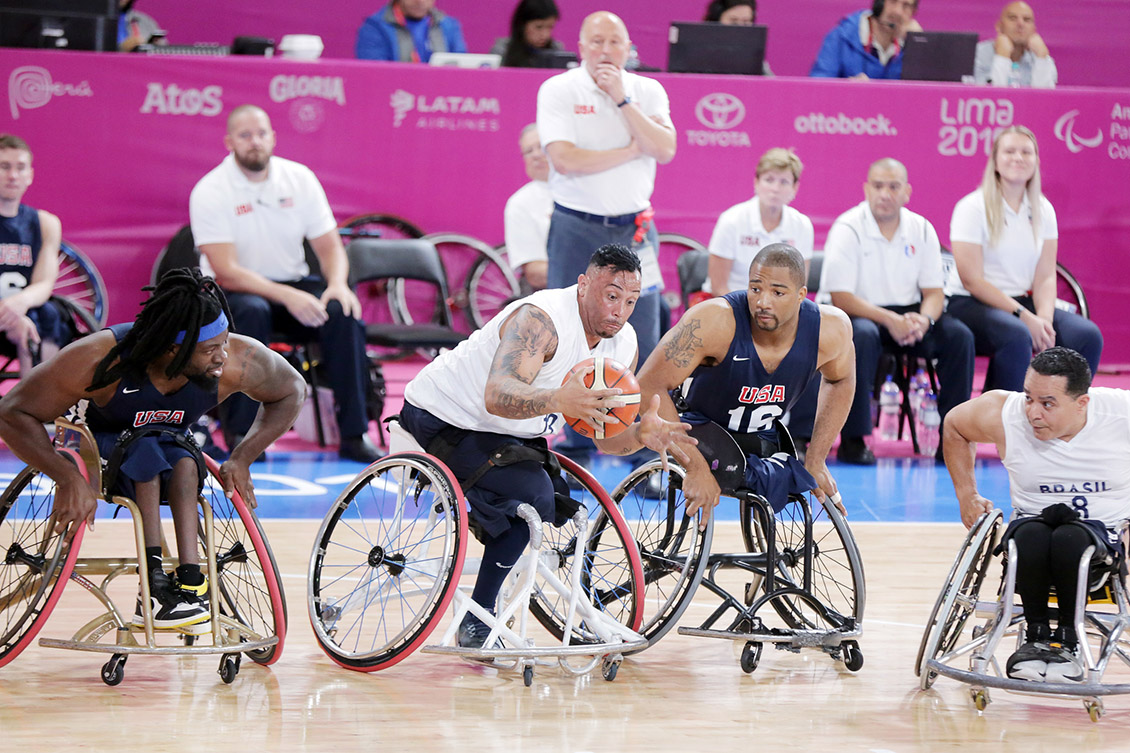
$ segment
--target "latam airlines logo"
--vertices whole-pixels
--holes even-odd
[[[390,94],[389,104],[393,112],[393,126],[399,128],[411,112],[417,113],[413,124],[416,128],[434,130],[464,130],[496,132],[500,130],[499,117],[501,110],[499,99],[492,97],[482,97],[447,95],[418,95],[399,89]]]
[[[747,109],[741,99],[731,94],[722,92],[715,92],[702,97],[695,105],[695,115],[699,123],[710,130],[687,130],[687,142],[697,146],[750,147],[749,135],[744,131],[733,130],[745,119]]]
[[[1102,129],[1098,130],[1095,136],[1087,138],[1080,137],[1074,131],[1076,119],[1080,113],[1077,108],[1066,113],[1057,120],[1054,127],[1054,133],[1057,138],[1065,143],[1069,151],[1073,153],[1080,153],[1084,147],[1095,148],[1101,146],[1103,140]]]
[[[54,82],[48,69],[36,66],[24,66],[13,69],[9,77],[8,86],[9,101],[13,119],[19,119],[20,111],[40,108],[48,104],[53,97],[66,96],[93,97],[93,91],[88,81],[84,80],[78,84]]]

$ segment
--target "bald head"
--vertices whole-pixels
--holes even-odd
[[[891,158],[884,158],[873,162],[869,169],[867,180],[864,185],[864,190],[872,215],[882,228],[887,223],[898,224],[901,210],[909,200],[911,193],[906,167],[898,160]]]
[[[908,173],[905,165],[896,159],[892,158],[882,158],[872,163],[869,167],[868,175],[869,179],[874,173],[881,171],[888,171],[893,173],[900,177],[903,182],[907,182],[908,178]]]
[[[997,24],[997,31],[1007,36],[1014,45],[1021,48],[1025,48],[1029,40],[1036,30],[1034,19],[1034,13],[1030,5],[1022,1],[1008,3],[1003,9]]]
[[[265,178],[267,169],[275,144],[275,137],[269,118],[264,110],[255,105],[245,104],[234,109],[228,117],[228,126],[224,141],[225,146],[233,155],[238,165],[254,180]]]
[[[270,122],[269,117],[263,109],[253,104],[243,104],[233,109],[229,115],[227,121],[227,132],[231,135],[237,121],[241,121],[244,116],[250,115],[257,116],[266,122],[267,126],[270,127]]]
[[[595,76],[596,67],[601,64],[611,64],[622,70],[629,57],[631,42],[624,22],[616,15],[607,11],[600,11],[591,14],[584,19],[580,33],[579,54],[588,72]]]

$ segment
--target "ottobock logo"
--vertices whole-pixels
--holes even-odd
[[[1057,120],[1054,127],[1054,133],[1057,138],[1065,143],[1069,151],[1073,153],[1080,153],[1084,147],[1093,148],[1101,146],[1103,138],[1101,127],[1093,137],[1085,138],[1078,136],[1074,131],[1075,121],[1080,112],[1077,108],[1066,113]]]
[[[47,105],[53,97],[64,96],[76,96],[89,97],[93,96],[93,91],[88,81],[84,80],[78,84],[54,82],[48,69],[36,66],[24,66],[13,69],[9,77],[8,88],[10,106],[13,119],[19,119],[21,110],[36,109]]]
[[[744,103],[734,95],[722,92],[715,92],[702,97],[695,105],[695,115],[698,121],[709,130],[688,130],[686,134],[688,143],[698,146],[749,147],[750,143],[748,132],[733,130],[745,119],[746,111]]]
[[[222,95],[224,90],[219,85],[208,85],[201,89],[191,88],[182,88],[176,84],[165,84],[158,82],[150,82],[147,86],[146,95],[139,111],[144,114],[177,115],[215,117],[223,111]]]
[[[269,87],[269,95],[272,101],[281,103],[295,99],[308,97],[322,99],[335,102],[339,105],[346,105],[343,77],[335,76],[277,75],[271,81]]]
[[[434,96],[418,95],[399,89],[391,93],[389,103],[393,113],[393,126],[399,128],[411,112],[417,113],[414,123],[415,128],[447,130],[499,131],[501,121],[496,116],[500,115],[501,109],[499,99],[491,97],[480,98],[465,96],[441,95]]]
[[[897,135],[897,129],[891,124],[891,120],[880,113],[872,117],[851,117],[841,112],[833,116],[822,113],[813,113],[796,117],[793,127],[797,133],[810,133],[830,135],[856,135],[889,136]]]

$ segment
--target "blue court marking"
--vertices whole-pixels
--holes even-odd
[[[960,518],[951,480],[945,468],[923,459],[899,459],[881,458],[876,466],[864,467],[830,463],[829,468],[839,486],[850,521],[917,522],[959,522]],[[265,519],[321,519],[332,503],[364,466],[359,463],[340,460],[335,452],[271,452],[268,462],[252,465],[252,472],[258,503],[258,515]],[[977,460],[976,472],[980,493],[1001,508],[1009,508],[1007,474],[998,460]],[[593,475],[610,492],[630,470],[629,464],[617,457],[599,456],[593,463]],[[24,465],[7,451],[0,451],[0,484],[5,486]],[[738,508],[736,501],[724,498],[715,513],[720,520],[737,520]],[[112,517],[111,507],[102,505],[98,514],[99,519]]]

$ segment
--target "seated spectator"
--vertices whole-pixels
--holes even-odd
[[[876,459],[863,440],[872,434],[871,398],[882,353],[905,349],[924,358],[937,358],[939,383],[938,408],[944,422],[946,412],[970,398],[974,363],[973,336],[965,325],[944,313],[943,272],[938,235],[929,220],[905,208],[911,194],[906,168],[897,160],[886,158],[871,164],[864,187],[865,201],[836,218],[826,240],[820,287],[821,296],[829,294],[831,302],[851,317],[855,350],[856,385],[853,404],[842,431],[837,458],[842,462],[869,465]]]
[[[749,266],[761,248],[772,243],[785,243],[797,249],[805,260],[807,274],[809,261],[812,257],[814,241],[813,225],[810,219],[788,205],[795,199],[803,166],[796,154],[783,148],[772,148],[762,155],[756,167],[753,198],[727,209],[719,218],[709,243],[708,278],[703,289],[718,296],[748,287]]]
[[[560,17],[560,13],[554,0],[521,0],[515,8],[511,17],[510,36],[497,39],[490,52],[502,56],[501,65],[505,67],[534,67],[538,52],[546,50],[560,50],[564,48],[553,36],[553,31]]]
[[[69,339],[64,314],[48,299],[52,294],[58,273],[58,256],[61,240],[61,222],[54,214],[22,204],[22,198],[33,181],[32,155],[26,142],[16,135],[0,134],[0,281],[0,355],[18,357],[21,373],[26,373],[34,364],[33,354],[37,352],[43,361],[52,357]]]
[[[117,39],[118,49],[124,52],[129,52],[144,44],[167,44],[163,31],[157,22],[150,16],[134,9],[137,0],[119,0],[119,18]]]
[[[756,23],[756,0],[712,0],[707,7],[703,20],[707,22],[720,23],[724,25],[752,25]],[[764,61],[762,75],[769,76],[773,75],[768,63]]]
[[[553,212],[553,197],[548,183],[549,163],[540,143],[536,122],[524,127],[520,135],[519,144],[529,182],[519,189],[507,200],[504,211],[504,228],[508,262],[520,279],[524,294],[546,288],[548,263],[547,247],[550,219]]]
[[[1058,233],[1056,214],[1050,202],[1042,194],[1037,140],[1032,132],[1023,126],[1010,126],[997,135],[979,188],[958,201],[952,215],[950,237],[955,264],[947,280],[948,312],[965,323],[974,334],[977,352],[991,357],[984,388],[1022,392],[1025,374],[1032,355],[1058,344],[1076,350],[1086,359],[1093,374],[1097,371],[1104,341],[1098,327],[1090,319],[1056,308],[1056,268]]]
[[[435,0],[392,0],[389,4],[366,19],[359,30],[356,46],[356,57],[360,59],[428,63],[433,52],[455,52],[462,53],[467,51],[460,24],[457,20],[434,8]]]
[[[1033,9],[1026,2],[1012,2],[1004,7],[995,27],[997,33],[995,39],[982,41],[977,45],[974,76],[977,83],[1005,87],[1055,88],[1057,81],[1057,69],[1045,43],[1036,30]]]
[[[907,32],[921,30],[921,26],[914,19],[918,6],[918,0],[875,0],[871,9],[859,11],[845,17],[827,35],[810,72],[810,76],[821,77],[863,79],[900,79],[902,68],[902,46]]]

